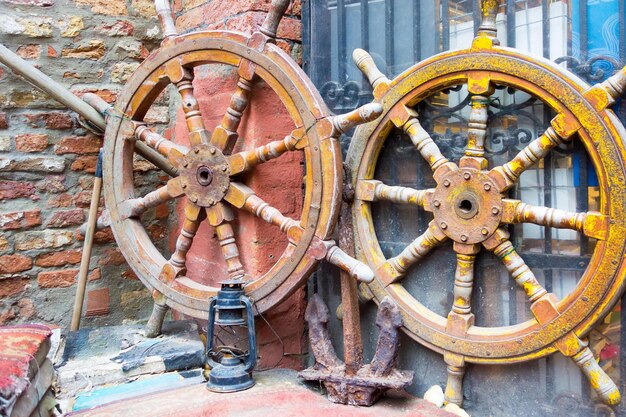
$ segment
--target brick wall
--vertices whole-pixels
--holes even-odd
[[[83,239],[77,230],[86,219],[100,139],[81,128],[75,115],[22,80],[0,64],[0,324],[27,321],[37,321],[65,326],[69,323]],[[125,81],[148,53],[158,45],[161,37],[152,2],[145,0],[0,0],[0,42],[76,93],[93,92],[112,103]],[[150,312],[150,297],[126,264],[115,244],[110,229],[97,232],[91,266],[88,297],[97,302],[95,312],[102,315],[85,319],[83,326],[110,324],[145,319]],[[162,180],[148,163],[137,163],[143,189],[146,193]],[[166,220],[148,216],[146,220],[156,241],[167,242]],[[148,117],[155,123],[168,123],[168,104],[164,101]]]

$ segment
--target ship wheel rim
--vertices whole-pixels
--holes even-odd
[[[287,109],[294,123],[304,127],[309,145],[303,150],[306,163],[305,172],[304,202],[301,214],[303,232],[295,245],[288,245],[276,262],[264,275],[247,283],[246,292],[255,302],[256,312],[263,312],[284,300],[304,282],[318,261],[309,251],[314,238],[326,239],[332,231],[338,215],[340,166],[336,156],[340,154],[337,139],[319,137],[314,126],[320,120],[328,116],[328,112],[321,98],[301,69],[275,44],[269,43],[260,51],[248,46],[249,37],[236,32],[218,31],[205,31],[178,36],[150,55],[131,77],[117,101],[116,107],[126,115],[132,105],[145,114],[158,95],[152,86],[146,84],[159,68],[172,59],[181,58],[190,60],[190,67],[205,64],[224,64],[237,68],[241,59],[248,59],[257,66],[256,74],[268,84]],[[166,304],[179,311],[198,318],[205,318],[210,299],[220,288],[203,285],[184,277],[176,280],[177,286],[168,285],[159,279],[160,271],[168,262],[152,242],[140,221],[132,218],[122,219],[118,207],[120,202],[133,197],[134,187],[122,187],[115,177],[122,171],[123,176],[132,180],[132,168],[133,142],[123,140],[123,119],[118,117],[110,117],[106,132],[103,183],[106,205],[111,217],[113,234],[130,266],[145,286],[164,295]],[[130,243],[137,236],[140,244]],[[138,95],[144,92],[143,98],[136,102]],[[147,99],[145,92],[152,92]]]
[[[468,362],[492,364],[519,362],[543,357],[555,351],[554,342],[572,330],[578,335],[583,335],[608,312],[618,300],[624,289],[624,261],[612,263],[609,258],[602,262],[602,254],[609,252],[623,254],[625,244],[616,242],[624,232],[625,214],[623,189],[625,152],[615,140],[625,133],[624,128],[611,110],[606,109],[591,118],[610,142],[598,148],[594,144],[598,135],[591,137],[589,122],[583,124],[582,132],[576,140],[581,140],[598,174],[601,191],[601,213],[610,213],[616,224],[610,225],[608,241],[598,242],[588,266],[573,291],[558,302],[564,313],[543,328],[534,319],[506,327],[471,327],[466,336],[456,338],[445,331],[447,319],[431,311],[412,296],[399,284],[384,285],[378,277],[368,285],[377,304],[387,295],[391,296],[401,309],[404,321],[404,330],[409,336],[427,347],[440,353],[451,352],[463,355]],[[538,57],[528,58],[512,49],[495,47],[487,50],[463,50],[439,54],[408,69],[391,82],[389,90],[379,99],[384,109],[383,116],[376,121],[358,128],[351,143],[347,158],[356,190],[360,180],[372,179],[382,145],[394,126],[390,119],[393,115],[393,110],[405,105],[411,107],[428,96],[427,90],[438,91],[454,85],[466,83],[469,73],[489,71],[495,83],[520,89],[537,97],[552,109],[570,112],[564,104],[570,98],[576,98],[576,108],[571,112],[578,117],[586,111],[594,115],[590,104],[581,94],[590,87],[551,62]],[[357,199],[353,206],[353,220],[355,227],[356,249],[358,257],[374,270],[385,262],[374,228],[370,203]],[[610,170],[606,167],[608,154],[618,161],[619,170]],[[566,323],[581,304],[586,306],[572,325]],[[602,267],[604,288],[591,276]],[[531,81],[516,83],[529,69],[532,73]],[[555,93],[558,85],[567,89],[567,99]],[[591,297],[591,287],[595,287],[598,293]],[[587,296],[587,302],[580,301]],[[613,259],[623,259],[622,255]]]

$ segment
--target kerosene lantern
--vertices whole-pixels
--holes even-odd
[[[251,302],[245,294],[242,281],[234,280],[221,282],[221,288],[217,295],[210,300],[209,309],[207,337],[207,364],[210,370],[207,386],[209,390],[216,392],[233,392],[248,389],[254,385],[252,373],[256,363],[257,356],[256,337],[253,312]],[[244,330],[247,326],[247,350],[235,345],[230,346],[215,343],[214,337],[221,328]]]

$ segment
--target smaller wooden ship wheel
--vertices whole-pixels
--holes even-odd
[[[176,35],[169,2],[157,1],[157,10],[163,26],[165,38],[160,48],[151,54],[134,73],[121,93],[116,106],[122,117],[109,117],[105,137],[104,184],[106,204],[112,220],[112,229],[123,254],[139,278],[154,293],[155,309],[148,325],[148,335],[158,335],[167,307],[172,307],[193,317],[206,318],[210,299],[219,289],[198,283],[187,276],[186,258],[201,223],[205,221],[214,228],[228,272],[228,279],[245,283],[246,293],[254,300],[257,312],[262,312],[285,299],[304,282],[318,261],[324,259],[347,270],[358,280],[372,280],[373,274],[367,266],[345,255],[330,238],[337,220],[342,184],[341,154],[337,139],[344,130],[377,117],[383,108],[378,104],[370,104],[347,115],[332,117],[311,82],[295,62],[274,43],[278,24],[289,4],[289,0],[275,0],[261,29],[250,36],[229,31],[210,31]],[[254,191],[242,182],[242,175],[254,175],[254,166],[279,157],[286,152],[303,152],[305,162],[304,205],[299,219],[289,218],[257,196]],[[266,83],[281,100],[296,127],[290,135],[249,151],[231,153],[239,137],[237,133],[244,111],[254,96],[255,85],[260,81]],[[244,269],[240,260],[237,240],[231,223],[237,210],[243,210],[280,229],[288,238],[287,248],[263,276],[250,276]],[[194,69],[200,65],[227,65],[237,68],[239,79],[221,124],[211,132],[206,129],[194,90]],[[179,91],[189,136],[190,147],[174,143],[149,128],[142,120],[155,100],[170,83]],[[149,209],[176,199],[185,198],[183,226],[171,256],[165,255],[154,246],[139,217]],[[159,152],[166,160],[162,165],[172,177],[166,185],[146,195],[137,196],[133,181],[133,154],[138,141]]]
[[[483,21],[470,49],[443,53],[416,65],[390,81],[376,68],[372,59],[365,51],[355,50],[354,59],[373,85],[375,99],[384,109],[382,117],[357,129],[347,156],[356,193],[353,215],[357,255],[375,271],[375,280],[368,285],[377,304],[388,295],[398,304],[403,315],[405,331],[418,342],[442,354],[448,366],[446,400],[460,405],[463,399],[462,381],[466,363],[505,364],[537,359],[557,351],[572,359],[589,379],[599,398],[611,406],[620,402],[619,390],[594,359],[585,336],[594,325],[608,313],[623,293],[626,214],[624,127],[609,108],[626,89],[626,68],[601,84],[591,87],[552,62],[499,46],[495,23],[498,1],[486,0],[482,2]],[[508,192],[518,181],[523,172],[535,165],[554,148],[573,141],[580,141],[590,158],[599,180],[599,211],[573,212],[533,205],[510,198]],[[587,269],[573,290],[560,299],[542,286],[509,239],[508,224],[532,223],[546,227],[571,229],[597,241]],[[488,124],[488,105],[497,85],[523,91],[545,103],[556,115],[545,132],[530,142],[513,159],[501,166],[489,166],[485,154],[485,140]],[[472,306],[475,258],[482,249],[492,252],[505,266],[511,277],[526,294],[533,319],[501,327],[476,326]],[[471,97],[467,147],[458,165],[449,161],[421,124],[416,105],[433,94],[464,83]],[[434,248],[450,240],[457,259],[452,301],[447,317],[437,314],[418,301],[402,284],[407,272]],[[373,178],[381,150],[393,129],[402,129],[432,169],[436,187],[422,190],[386,184]],[[396,256],[386,259],[377,240],[371,209],[379,201],[419,206],[434,216],[427,230]],[[439,281],[441,277],[429,276],[419,278]]]

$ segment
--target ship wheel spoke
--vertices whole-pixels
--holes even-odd
[[[408,246],[398,255],[388,260],[377,269],[376,274],[387,286],[401,279],[409,268],[420,260],[436,246],[448,239],[435,224],[431,222],[428,229]]]
[[[524,223],[532,223],[548,227],[576,230],[589,237],[603,240],[607,237],[609,225],[609,217],[597,212],[589,212],[583,213],[571,212],[558,209],[531,205],[518,200],[503,199],[503,214],[500,222],[505,224]]]
[[[217,236],[227,268],[228,274],[230,280],[243,281],[246,275],[240,259],[240,254],[236,243],[235,234],[231,223],[234,218],[232,211],[229,207],[221,202],[207,209],[207,220],[210,225],[214,226]]]
[[[503,192],[513,187],[517,182],[522,173],[534,165],[541,159],[547,155],[549,151],[565,142],[565,139],[558,135],[554,128],[551,126],[538,138],[531,142],[515,156],[512,160],[501,166],[495,168],[490,171],[489,175],[499,187],[499,191]]]
[[[239,69],[239,77],[235,91],[232,96],[228,107],[219,126],[214,130],[210,140],[212,145],[218,148],[226,154],[231,153],[239,137],[237,132],[243,115],[249,103],[253,84],[254,72],[254,67],[246,60],[242,60]]]
[[[409,187],[395,186],[389,186],[377,180],[360,180],[357,185],[356,192],[356,198],[363,201],[389,201],[394,203],[415,205],[428,208],[430,204],[424,204],[430,201],[434,189],[418,190]]]
[[[456,253],[457,261],[454,286],[454,299],[451,314],[467,316],[471,314],[471,296],[473,288],[474,276],[474,267],[477,254],[480,250],[480,245],[476,244],[462,244],[455,241],[454,248]]]
[[[186,269],[186,260],[187,254],[193,242],[195,236],[205,215],[205,210],[198,206],[189,202],[185,205],[184,213],[185,217],[182,228],[176,242],[175,250],[170,259],[170,264],[177,269],[180,273],[184,273]]]
[[[487,131],[488,111],[489,97],[481,95],[473,95],[471,99],[471,111],[468,124],[468,140],[464,155],[459,162],[460,168],[471,168],[482,169],[486,167],[486,160],[484,157],[485,151],[484,144]]]
[[[241,152],[228,156],[230,168],[230,174],[235,175],[246,172],[260,164],[279,157],[288,151],[300,149],[299,145],[303,136],[302,131],[298,128],[282,140],[277,140],[251,150]]]
[[[532,303],[538,300],[547,294],[546,290],[538,281],[535,275],[515,249],[509,239],[509,233],[505,230],[500,228],[487,240],[483,244],[485,248],[493,252],[504,264],[507,270],[518,286],[524,290],[530,302]]]
[[[283,215],[280,211],[267,203],[256,195],[254,191],[242,183],[231,182],[229,189],[224,198],[228,202],[232,205],[237,208],[243,209],[258,217],[268,223],[279,227],[283,233],[287,233],[291,227],[299,226],[299,222]]]
[[[177,165],[181,157],[187,154],[189,150],[186,146],[174,143],[157,133],[148,128],[145,124],[138,124],[138,125],[135,131],[135,137],[139,140],[145,143],[153,149],[157,151],[164,156],[173,164]]]
[[[402,126],[404,130],[423,157],[429,164],[432,170],[436,173],[438,169],[450,163],[450,162],[443,154],[430,135],[421,125],[419,121],[415,116]]]
[[[144,197],[126,200],[120,204],[118,209],[122,220],[139,216],[149,209],[153,208],[184,195],[180,177],[176,177],[169,180],[167,184],[145,195]]]
[[[454,301],[446,323],[446,333],[455,336],[464,337],[475,322],[474,315],[471,311],[471,297],[474,280],[474,269],[476,256],[482,247],[478,244],[463,244],[455,241],[454,248],[457,258],[454,288]],[[445,392],[445,401],[460,405],[463,401],[463,379],[466,369],[464,357],[450,352],[444,352],[444,359],[447,364],[447,371],[448,377]]]
[[[193,69],[185,68],[178,60],[170,60],[165,67],[165,71],[170,80],[176,87],[179,92],[182,101],[182,105],[189,134],[189,143],[193,146],[209,143],[209,136],[204,124],[198,101],[195,96],[193,84],[194,74]]]

